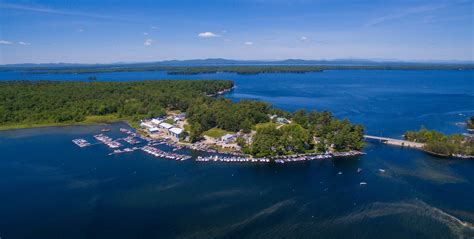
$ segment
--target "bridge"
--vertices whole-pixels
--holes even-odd
[[[375,140],[379,140],[381,142],[386,144],[398,146],[402,146],[416,148],[420,149],[424,147],[425,144],[423,143],[419,143],[405,140],[395,139],[391,138],[374,136],[368,135],[364,135],[364,138],[369,139]]]

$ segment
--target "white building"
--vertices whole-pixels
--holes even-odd
[[[141,122],[140,125],[141,127],[146,128],[153,128],[154,127],[151,123],[147,122]]]
[[[152,119],[151,122],[157,126],[162,123],[162,120],[155,118],[156,119]]]
[[[149,128],[148,131],[151,133],[157,133],[159,130],[159,128],[155,127],[151,127],[153,128]]]
[[[168,130],[174,127],[173,126],[173,125],[170,124],[165,122],[163,122],[159,124],[159,127],[163,129]]]
[[[222,135],[221,140],[226,143],[231,143],[235,141],[236,139],[236,135],[232,134],[227,134],[223,136]]]
[[[169,134],[173,137],[175,137],[178,141],[179,139],[179,138],[183,131],[183,129],[174,127],[169,129]]]
[[[282,117],[278,117],[277,119],[276,117],[276,122],[282,124],[288,124],[291,122],[287,119]]]

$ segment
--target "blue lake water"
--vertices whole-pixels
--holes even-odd
[[[98,133],[103,126],[73,126],[1,131],[0,139],[0,238],[447,238],[474,238],[474,161],[440,159],[415,150],[392,147],[370,141],[365,150],[367,155],[354,159],[327,160],[280,165],[265,165],[183,162],[160,160],[140,152],[108,156],[110,150],[101,144],[81,149],[71,143],[72,139],[81,137],[92,140],[92,135]],[[225,73],[184,76],[169,76],[164,72],[143,72],[94,74],[101,81],[117,81],[173,79],[230,79],[235,81],[236,89],[225,96],[234,100],[247,99],[263,100],[286,110],[306,109],[329,110],[339,117],[363,124],[369,134],[399,137],[406,130],[419,129],[422,125],[448,133],[464,133],[466,128],[461,123],[474,113],[474,71],[327,71],[322,73],[241,75]],[[88,75],[30,75],[13,72],[0,72],[0,80],[87,80]],[[119,123],[111,126],[110,136],[120,137],[119,128],[126,126]],[[367,182],[367,186],[360,186],[359,182]],[[364,170],[357,174],[357,168]]]

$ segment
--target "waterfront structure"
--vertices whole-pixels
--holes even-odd
[[[288,119],[282,117],[278,117],[277,119],[276,117],[276,122],[282,124],[288,124],[290,123]]]
[[[178,140],[179,142],[180,135],[183,133],[183,129],[175,127],[169,129],[169,135],[175,138],[175,140]]]
[[[149,128],[148,131],[151,133],[155,133],[159,132],[159,128],[155,127],[151,127],[153,128]]]
[[[170,124],[165,122],[163,122],[159,124],[159,127],[164,130],[167,131],[173,127],[174,126]]]
[[[141,122],[140,125],[141,127],[149,129],[155,127],[149,122]]]
[[[152,122],[155,126],[159,126],[163,121],[163,120],[156,118],[155,118],[151,120],[151,124]]]
[[[231,143],[235,142],[236,138],[236,135],[234,134],[227,134],[221,137],[221,141],[225,142],[226,143]]]

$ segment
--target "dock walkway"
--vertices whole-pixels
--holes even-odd
[[[404,146],[409,147],[422,149],[423,148],[425,144],[424,143],[420,143],[404,140],[390,138],[384,137],[374,136],[368,135],[364,135],[364,138],[369,139],[378,140],[384,143],[391,145],[400,146]]]

